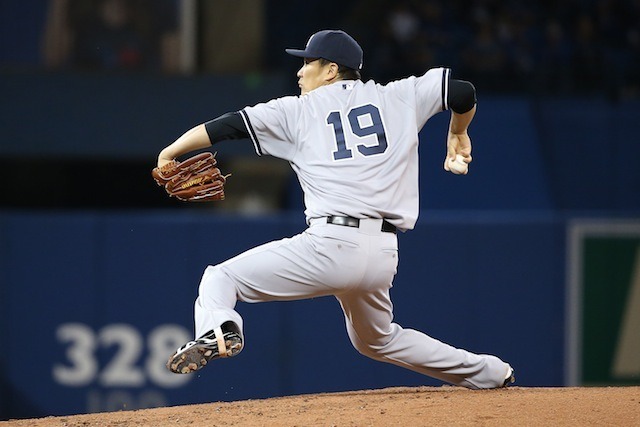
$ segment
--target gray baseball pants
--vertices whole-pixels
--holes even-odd
[[[393,307],[389,293],[398,266],[398,247],[396,234],[381,231],[382,220],[373,219],[361,220],[359,228],[327,224],[325,218],[311,219],[309,228],[296,236],[258,246],[220,264],[206,268],[201,281],[195,307],[196,338],[228,321],[232,321],[243,331],[243,320],[235,310],[237,301],[252,303],[261,302],[295,300],[332,295],[338,299],[344,313],[348,335],[354,347],[362,354],[376,360],[394,364],[449,383],[474,389],[501,387],[509,370],[509,365],[493,355],[476,354],[449,345],[418,331],[404,328],[393,322]]]

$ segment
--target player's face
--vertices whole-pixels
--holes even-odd
[[[304,60],[303,66],[298,70],[297,77],[299,78],[298,83],[301,90],[301,96],[313,90],[330,82],[332,78],[330,70],[332,65],[330,64],[321,65],[321,62],[316,59],[310,59],[308,58]]]

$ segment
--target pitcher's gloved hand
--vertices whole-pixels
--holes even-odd
[[[204,152],[191,157],[181,162],[174,160],[159,168],[157,167],[152,170],[152,176],[159,186],[163,186],[169,195],[183,201],[200,202],[221,200],[225,199],[224,188],[226,178],[217,167],[215,155],[209,152]]]

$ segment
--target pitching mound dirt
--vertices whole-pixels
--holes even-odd
[[[108,413],[80,415],[0,422],[1,427],[33,426],[38,427],[63,426],[67,427],[110,426],[240,426],[244,427],[263,426],[501,426],[640,426],[640,387],[554,388],[537,388],[511,387],[506,389],[475,391],[449,386],[443,387],[395,388],[365,391],[319,394],[234,402],[226,402]]]

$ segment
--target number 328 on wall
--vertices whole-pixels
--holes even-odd
[[[52,369],[52,376],[57,383],[71,387],[83,387],[95,382],[104,387],[143,387],[147,380],[159,387],[172,388],[181,386],[191,380],[191,376],[174,375],[166,369],[165,364],[170,354],[182,344],[190,339],[190,335],[184,327],[172,324],[161,325],[151,330],[145,340],[142,334],[133,326],[126,324],[110,324],[97,331],[82,323],[67,323],[59,326],[56,331],[56,339],[66,346],[65,356],[67,360],[62,363],[55,363]],[[101,369],[98,359],[98,351],[115,348],[115,352]],[[146,355],[142,368],[138,363],[145,354],[146,344]]]

